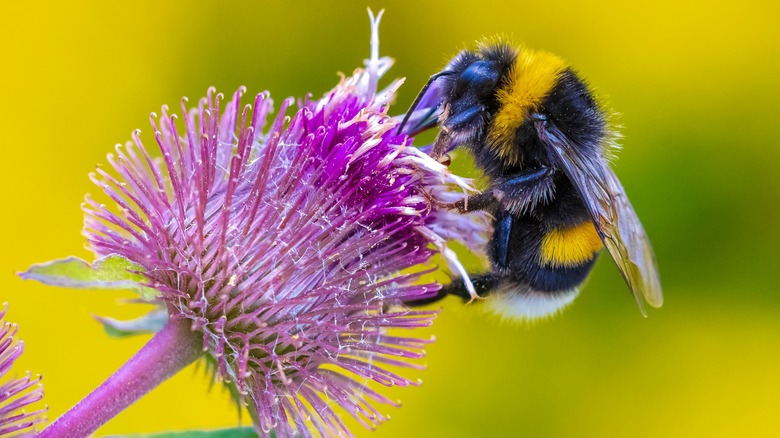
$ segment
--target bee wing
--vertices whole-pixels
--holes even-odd
[[[590,213],[599,234],[638,303],[641,312],[645,314],[643,306],[643,297],[652,307],[659,307],[664,304],[658,271],[654,254],[646,233],[642,226],[617,177],[601,153],[587,154],[572,146],[560,130],[551,124],[544,126],[540,123],[537,127],[540,137],[548,146],[552,157],[574,185]]]

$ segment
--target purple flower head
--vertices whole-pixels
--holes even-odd
[[[0,376],[1,380],[0,385],[0,436],[30,436],[34,434],[36,426],[45,421],[42,415],[46,412],[46,408],[35,408],[30,406],[43,399],[43,388],[40,382],[42,376],[32,376],[28,373],[22,377],[13,377],[7,380],[7,375],[24,350],[24,341],[17,341],[14,337],[18,329],[18,325],[2,321],[8,308],[6,303],[0,311]]]
[[[190,110],[182,100],[180,121],[165,108],[151,121],[162,158],[154,159],[136,131],[132,141],[108,157],[113,173],[99,168],[92,178],[116,204],[108,207],[86,197],[84,233],[95,256],[121,255],[140,266],[139,271],[167,307],[170,320],[191,320],[192,329],[203,334],[203,348],[217,361],[219,377],[233,383],[245,400],[259,432],[275,431],[279,436],[310,435],[312,427],[324,435],[349,433],[333,407],[338,406],[370,429],[385,419],[372,402],[396,404],[368,386],[368,382],[405,386],[418,383],[390,371],[389,367],[417,367],[427,341],[388,331],[429,326],[436,312],[406,310],[401,301],[433,295],[440,285],[421,282],[421,276],[435,269],[430,257],[440,252],[454,269],[466,274],[445,242],[456,237],[472,248],[483,244],[484,221],[442,210],[437,206],[464,197],[470,182],[449,173],[447,168],[411,146],[411,138],[396,133],[397,123],[386,113],[400,80],[377,93],[377,82],[393,62],[378,57],[377,18],[373,23],[372,55],[365,65],[320,99],[298,101],[296,112],[286,115],[294,100],[286,99],[272,121],[273,104],[267,92],[256,95],[252,105],[242,105],[243,87],[227,102],[213,89]]]

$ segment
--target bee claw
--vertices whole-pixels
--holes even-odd
[[[432,191],[422,190],[422,196],[425,197],[429,204],[438,208],[447,208],[448,204],[444,204],[436,199],[433,195]]]
[[[473,303],[471,302],[480,301],[486,299],[486,297],[483,297],[475,293],[474,294],[470,294],[470,298],[466,305]]]
[[[464,203],[462,202],[452,202],[454,203],[450,203],[442,204],[441,207],[446,209],[449,210],[456,210],[461,213],[465,213],[466,211],[464,207]]]

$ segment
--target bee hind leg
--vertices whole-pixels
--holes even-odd
[[[449,295],[457,296],[468,302],[473,299],[463,279],[457,278],[450,283],[442,287],[435,296],[417,300],[405,301],[404,304],[411,307],[421,306],[437,302]],[[480,297],[484,297],[492,291],[502,278],[501,276],[492,273],[489,273],[476,276],[470,278],[475,289]]]
[[[495,288],[502,278],[501,276],[493,273],[487,273],[470,278],[475,290],[480,297],[484,297],[490,293]],[[461,277],[453,280],[450,284],[445,285],[440,292],[444,291],[446,295],[452,295],[457,296],[469,302],[473,299],[464,281]]]

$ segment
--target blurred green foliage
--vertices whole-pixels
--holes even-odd
[[[575,66],[621,115],[624,148],[615,167],[656,248],[666,296],[665,307],[642,319],[615,267],[603,256],[577,302],[560,316],[525,328],[503,324],[454,299],[445,301],[424,372],[414,372],[426,381],[421,388],[401,388],[388,391],[405,403],[402,409],[383,408],[394,417],[374,434],[354,428],[359,436],[776,436],[780,431],[780,298],[777,287],[780,183],[776,169],[780,155],[776,121],[780,99],[780,34],[777,29],[778,6],[772,2],[680,2],[665,0],[634,5],[624,2],[511,2],[454,0],[444,3],[370,1],[373,9],[387,8],[381,29],[381,52],[398,60],[389,76],[408,78],[394,111],[403,113],[427,78],[458,50],[483,37],[503,32],[523,44],[557,53]],[[278,102],[287,95],[321,94],[337,83],[336,71],[351,72],[368,54],[368,21],[363,2],[193,2],[176,1],[116,3],[5,2],[0,6],[4,96],[0,117],[4,169],[2,173],[2,299],[11,303],[8,319],[18,321],[27,347],[22,367],[44,375],[50,418],[56,418],[130,357],[145,339],[107,339],[89,314],[135,317],[147,310],[115,303],[130,294],[60,290],[18,280],[13,273],[37,262],[68,256],[90,257],[82,248],[80,203],[84,193],[95,190],[85,175],[138,126],[151,144],[147,114],[165,103],[177,108],[181,95],[197,100],[211,84],[226,94],[245,84],[251,94],[267,89]],[[186,370],[106,425],[101,434],[235,426],[237,417],[227,395],[215,391],[207,395],[205,378]],[[454,165],[464,173],[473,173],[462,154]]]

